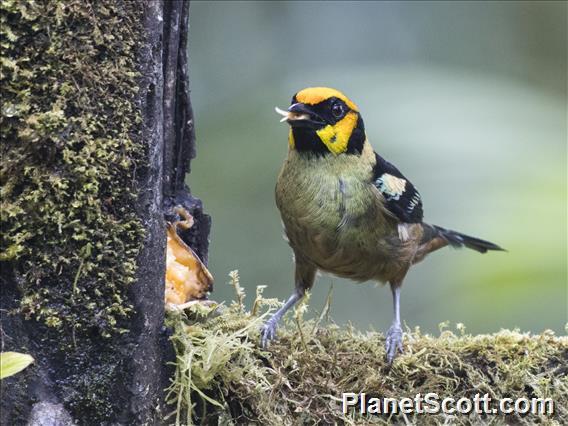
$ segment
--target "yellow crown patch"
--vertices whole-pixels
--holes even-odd
[[[311,87],[302,90],[296,94],[296,98],[299,102],[310,105],[315,105],[320,103],[332,97],[335,97],[342,100],[350,109],[359,112],[357,105],[354,103],[342,93],[336,89],[324,87]]]

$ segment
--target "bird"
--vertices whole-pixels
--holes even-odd
[[[392,323],[385,336],[385,354],[389,365],[402,350],[403,336],[400,313],[401,285],[410,268],[431,253],[447,246],[456,248],[465,247],[481,253],[505,250],[494,243],[435,225],[424,223],[422,198],[414,184],[393,165],[375,151],[368,140],[363,119],[358,106],[340,91],[327,87],[309,87],[295,93],[287,110],[275,109],[290,127],[288,137],[288,153],[278,177],[275,190],[276,203],[284,226],[285,236],[293,252],[295,265],[294,291],[284,304],[265,322],[260,331],[260,345],[266,349],[275,338],[279,320],[312,288],[318,271],[359,282],[373,281],[389,285],[392,293],[394,314]]]

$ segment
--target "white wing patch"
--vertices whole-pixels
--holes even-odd
[[[405,190],[407,181],[405,179],[397,177],[388,173],[385,173],[376,180],[376,183],[380,191],[391,199],[398,200]]]

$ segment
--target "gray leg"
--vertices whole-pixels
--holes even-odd
[[[402,352],[402,338],[403,334],[400,319],[400,290],[401,288],[399,283],[395,284],[391,283],[391,289],[393,296],[394,318],[392,324],[387,333],[386,340],[386,347],[387,361],[391,364],[395,357],[397,352]]]
[[[291,309],[304,295],[307,290],[311,289],[315,280],[316,268],[311,264],[307,262],[300,256],[296,253],[295,278],[295,288],[294,292],[285,303],[263,326],[261,330],[261,347],[266,348],[271,340],[275,339],[276,335],[276,329],[279,321],[289,309]]]
[[[296,288],[294,292],[282,307],[278,311],[273,314],[269,320],[265,323],[261,329],[261,345],[263,348],[267,348],[269,344],[270,340],[275,339],[276,335],[276,331],[278,323],[285,313],[290,309],[303,297],[304,293],[297,289]]]

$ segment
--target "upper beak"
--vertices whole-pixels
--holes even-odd
[[[280,121],[282,122],[287,121],[291,126],[304,127],[318,127],[325,122],[306,105],[302,103],[295,103],[290,106],[286,112],[275,106],[275,111],[284,117]]]

